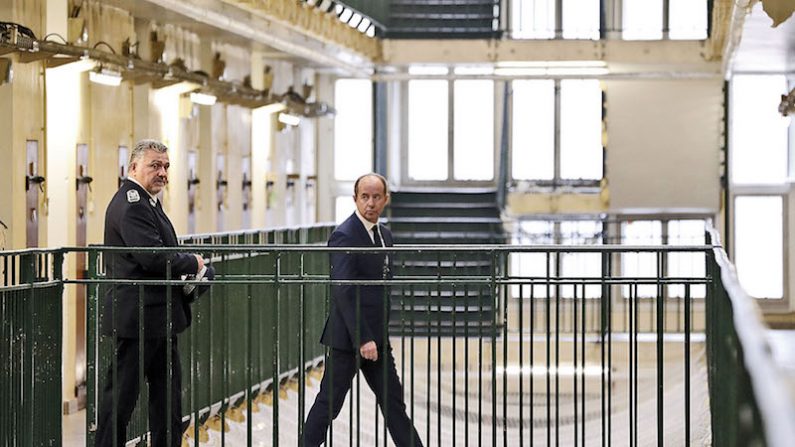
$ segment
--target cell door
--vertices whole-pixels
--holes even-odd
[[[242,226],[246,229],[250,228],[251,224],[251,191],[252,187],[251,174],[251,160],[249,156],[246,156],[241,159],[242,177]]]
[[[217,220],[216,231],[223,231],[225,227],[225,211],[226,205],[225,203],[227,186],[228,182],[226,178],[225,162],[226,158],[225,154],[218,154],[216,161],[216,189],[217,211]]]
[[[27,156],[26,171],[26,247],[38,247],[39,219],[39,195],[42,191],[42,184],[45,178],[38,173],[38,141],[29,139],[26,143],[26,152]]]
[[[93,179],[89,174],[89,167],[88,163],[89,153],[87,144],[77,144],[76,149],[76,233],[75,243],[77,247],[85,247],[87,243],[87,218],[88,196],[90,185]],[[86,297],[87,289],[85,285],[80,284],[76,286],[76,342],[75,365],[75,381],[76,385],[75,394],[79,397],[84,394],[86,377]],[[84,279],[88,277],[86,253],[75,253],[77,279]]]
[[[188,220],[187,222],[189,234],[196,234],[196,200],[198,185],[200,182],[198,178],[198,152],[194,150],[188,152],[188,179],[187,183],[188,193]]]
[[[118,159],[118,186],[120,187],[123,181],[127,178],[128,172],[127,173],[129,158],[129,152],[127,146],[119,146],[118,149],[119,158]]]

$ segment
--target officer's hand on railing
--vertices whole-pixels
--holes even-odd
[[[202,269],[204,266],[205,262],[202,256],[198,254],[194,254],[197,260],[198,266],[197,270],[197,274],[202,271]]]
[[[360,349],[361,356],[367,360],[376,361],[378,360],[378,352],[376,343],[373,341],[369,341],[361,346]]]

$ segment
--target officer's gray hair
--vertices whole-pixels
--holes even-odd
[[[138,160],[143,156],[144,152],[150,150],[159,153],[165,153],[169,150],[164,144],[156,140],[150,139],[144,139],[137,142],[130,155],[129,165]]]

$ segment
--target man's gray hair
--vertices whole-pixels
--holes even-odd
[[[144,152],[150,150],[159,153],[165,153],[169,150],[164,144],[156,140],[152,139],[144,139],[137,142],[130,155],[129,164],[131,164],[139,159],[143,156]]]

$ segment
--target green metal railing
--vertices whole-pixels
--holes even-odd
[[[760,319],[761,312],[755,300],[742,289],[733,266],[722,249],[715,248],[709,264],[712,280],[710,298],[707,303],[707,346],[708,350],[710,397],[712,406],[713,446],[792,446],[795,439],[795,407],[789,385],[772,355],[772,351],[765,336],[766,329]],[[711,231],[710,240],[716,244],[721,243],[717,232]]]
[[[61,405],[62,289],[61,274],[62,254],[58,251],[24,250],[0,252],[0,265],[3,281],[0,292],[0,445],[4,447],[61,445]]]
[[[88,290],[88,360],[87,445],[93,444],[99,390],[112,357],[113,337],[98,338],[98,302],[109,283],[127,283],[137,286],[186,283],[180,279],[128,280],[104,277],[103,258],[125,251],[164,252],[179,250],[205,254],[218,272],[210,290],[193,304],[193,325],[179,337],[182,372],[182,405],[185,421],[191,421],[189,444],[198,446],[206,427],[232,427],[213,434],[220,445],[286,445],[301,437],[305,413],[312,402],[307,376],[334,365],[324,364],[325,349],[318,343],[334,284],[385,285],[388,293],[384,310],[405,328],[391,338],[409,415],[426,445],[524,445],[530,440],[546,445],[688,445],[695,440],[692,411],[700,382],[692,383],[703,338],[698,328],[705,317],[712,446],[791,445],[795,411],[766,343],[753,300],[741,291],[731,265],[719,246],[423,246],[363,249],[334,249],[323,246],[330,229],[197,236],[202,245],[165,249],[138,249],[97,247],[1,253],[5,282],[0,292],[3,322],[0,355],[0,446],[60,445],[61,298],[64,285],[85,284]],[[488,269],[475,272],[446,264],[379,281],[329,281],[328,255],[334,252],[387,252],[393,261],[423,253],[429,259],[457,259],[477,251],[490,261]],[[368,435],[386,446],[387,429],[368,403],[357,378],[342,420],[334,421],[328,445],[368,444]],[[702,276],[672,276],[664,267],[664,258],[676,253],[701,253],[708,268]],[[613,267],[628,253],[647,253],[658,262],[657,276],[633,277]],[[604,263],[600,277],[570,275],[556,265],[573,254],[593,254]],[[523,276],[510,270],[511,256],[536,253],[546,260],[546,274]],[[62,260],[73,253],[89,253],[89,278],[61,278]],[[146,386],[142,386],[138,407],[127,430],[130,441],[147,437]],[[413,319],[424,312],[426,325],[441,325],[451,313],[453,324],[462,324],[462,331],[412,334]],[[479,304],[434,295],[443,285],[464,296],[488,295],[493,302]],[[487,306],[493,314],[495,331],[464,323]],[[691,291],[706,285],[706,299],[696,298]],[[684,293],[675,297],[666,292],[675,286]],[[268,407],[266,419],[255,413]],[[642,290],[657,290],[645,297]]]

